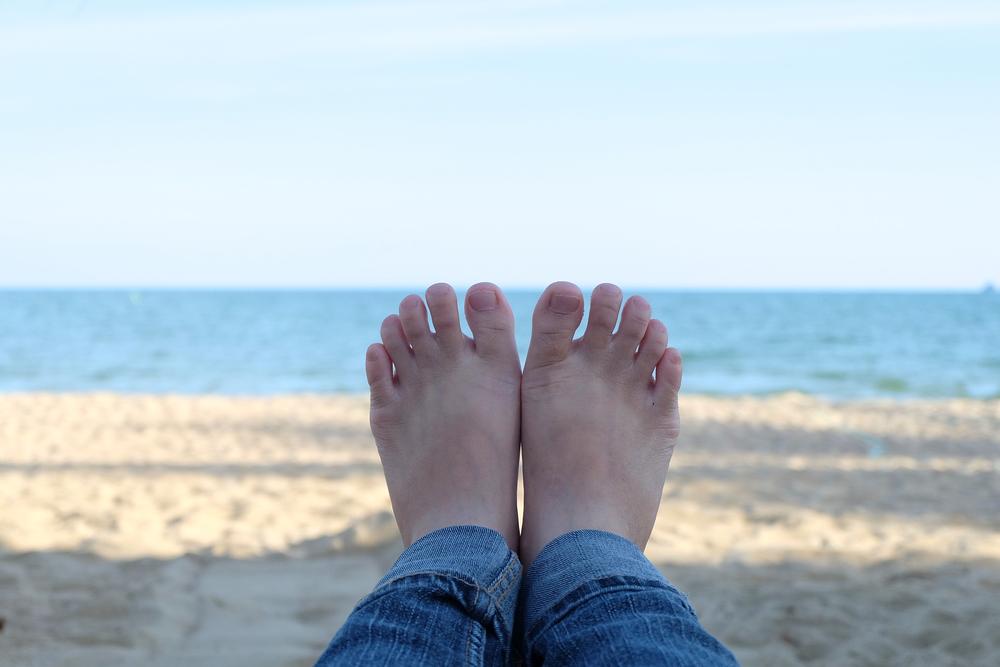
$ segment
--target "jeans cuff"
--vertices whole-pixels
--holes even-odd
[[[466,525],[448,527],[431,532],[415,542],[402,553],[393,566],[377,585],[374,592],[401,579],[428,574],[458,579],[486,594],[508,626],[512,625],[521,581],[522,567],[517,555],[511,551],[502,535],[497,531],[479,526]]]
[[[578,530],[561,535],[545,546],[525,572],[521,600],[524,629],[529,630],[553,607],[571,593],[589,582],[610,578],[623,577],[646,582],[673,591],[685,605],[691,608],[685,596],[672,586],[666,579],[632,542],[616,534],[598,530]]]

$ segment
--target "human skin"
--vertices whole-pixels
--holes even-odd
[[[583,529],[597,529],[617,533],[644,549],[654,524],[670,459],[679,434],[678,394],[682,372],[680,352],[668,346],[667,329],[661,321],[652,319],[650,306],[642,297],[630,297],[621,311],[621,322],[615,332],[623,292],[615,285],[603,284],[594,289],[588,323],[583,337],[574,341],[573,334],[583,318],[583,295],[575,284],[560,282],[546,288],[533,314],[532,337],[522,377],[522,449],[524,484],[524,511],[520,556],[526,567],[547,543],[566,532]]]

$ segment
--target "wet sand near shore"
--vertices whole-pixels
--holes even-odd
[[[354,605],[382,575],[401,549],[369,429],[365,396],[196,397],[101,394],[8,394],[0,400],[0,665],[311,665]],[[647,556],[690,597],[705,625],[731,647],[745,665],[934,665],[1000,664],[1000,401],[955,400],[826,402],[796,393],[764,398],[687,396],[682,399],[682,433]]]

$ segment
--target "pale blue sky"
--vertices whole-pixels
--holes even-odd
[[[381,286],[492,280],[506,286],[538,286],[555,279],[662,287],[910,287],[973,288],[1000,279],[1000,4],[994,2],[610,2],[203,2],[79,2],[0,2],[0,285]]]

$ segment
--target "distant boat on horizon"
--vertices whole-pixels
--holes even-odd
[[[983,287],[981,291],[982,294],[995,294],[997,290],[992,282],[987,282]]]

